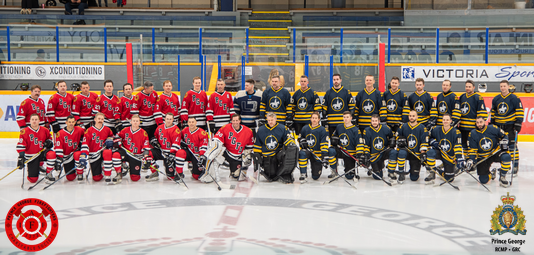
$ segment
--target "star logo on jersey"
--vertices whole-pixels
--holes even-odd
[[[350,143],[350,142],[348,138],[347,134],[344,133],[339,136],[341,144],[343,147],[347,147]]]
[[[499,102],[498,109],[499,114],[506,114],[508,110],[508,106],[505,102],[501,102],[500,104]]]
[[[492,140],[486,137],[484,137],[480,140],[479,145],[480,143],[480,148],[485,151],[489,151],[493,146],[492,145]]]
[[[411,67],[407,67],[402,69],[402,74],[403,80],[415,80],[415,68]]]
[[[272,150],[276,149],[278,144],[278,142],[275,136],[271,135],[269,135],[265,140],[265,144],[267,148],[267,149]]]
[[[369,113],[373,112],[374,108],[374,102],[372,100],[368,99],[364,100],[364,101],[362,105],[363,105],[363,110],[365,113]]]
[[[447,105],[445,101],[441,101],[438,105],[438,109],[441,114],[442,112],[442,114],[447,112]]]
[[[309,147],[311,148],[315,147],[316,143],[316,139],[314,135],[312,134],[310,134],[306,136],[306,140]]]
[[[469,105],[467,102],[465,102],[461,104],[461,108],[460,108],[462,116],[463,115],[467,115],[465,114],[469,113],[470,110]]]
[[[449,141],[445,139],[442,139],[439,144],[442,151],[447,152],[449,152],[452,146],[451,145]]]
[[[279,97],[275,96],[270,98],[269,103],[271,109],[276,110],[279,108],[280,108],[281,104],[281,99]]]
[[[344,103],[342,99],[338,97],[337,97],[333,99],[331,105],[333,110],[336,111],[341,111],[344,107]]]
[[[305,110],[306,109],[308,105],[307,103],[307,99],[305,97],[301,97],[298,101],[298,105],[297,103],[299,109],[301,110]]]
[[[373,145],[376,150],[382,150],[384,147],[384,141],[382,137],[376,137],[373,142]]]
[[[410,134],[407,139],[408,144],[408,148],[413,150],[417,145],[417,139],[414,135]]]
[[[421,113],[423,112],[425,108],[424,104],[420,101],[418,101],[414,104],[414,108],[417,113]]]
[[[390,112],[394,112],[397,108],[397,104],[395,100],[393,99],[389,99],[387,103],[387,110]]]

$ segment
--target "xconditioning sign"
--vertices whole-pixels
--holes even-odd
[[[25,65],[0,65],[0,79],[13,80],[18,80],[22,79],[27,80],[105,80],[105,73],[103,65]]]

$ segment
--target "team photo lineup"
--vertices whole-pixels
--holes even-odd
[[[365,87],[354,96],[344,85],[340,74],[334,74],[331,78],[334,85],[321,97],[308,86],[308,76],[300,76],[300,87],[292,94],[284,88],[280,76],[275,75],[269,78],[267,89],[260,92],[253,79],[246,80],[244,89],[233,95],[225,89],[225,80],[217,79],[215,92],[208,96],[201,88],[201,77],[193,77],[192,88],[181,98],[174,93],[171,80],[163,82],[163,92],[158,95],[152,82],[146,80],[138,91],[129,82],[121,86],[123,94],[120,98],[113,92],[119,86],[109,79],[104,82],[104,93],[100,95],[90,91],[90,83],[81,82],[80,93],[75,96],[67,91],[67,83],[61,80],[56,83],[57,92],[46,102],[40,98],[41,88],[38,84],[31,87],[31,95],[21,103],[16,119],[21,132],[16,148],[18,154],[17,169],[23,169],[23,183],[28,180],[30,190],[44,181],[47,188],[62,181],[102,182],[112,185],[121,183],[123,178],[136,182],[141,181],[152,182],[161,179],[187,186],[187,181],[214,183],[219,190],[236,187],[222,182],[220,176],[229,174],[230,180],[240,181],[294,183],[297,179],[301,184],[318,180],[323,174],[328,177],[328,183],[341,179],[352,187],[360,180],[359,168],[371,180],[381,181],[389,186],[405,183],[407,176],[412,183],[424,178],[426,184],[446,185],[459,190],[453,179],[467,174],[489,191],[485,185],[493,180],[506,189],[518,175],[519,155],[516,144],[523,123],[524,111],[520,98],[515,96],[507,79],[500,81],[500,94],[493,98],[491,106],[485,104],[482,96],[475,92],[475,83],[470,80],[455,85],[456,90],[466,90],[459,96],[452,91],[451,81],[443,80],[442,91],[435,100],[425,89],[425,82],[421,77],[415,80],[415,91],[409,96],[399,88],[401,82],[397,76],[391,78],[385,92],[380,92],[375,86],[375,78],[371,75],[365,76]],[[163,161],[163,169],[158,166],[157,161]],[[499,167],[491,168],[493,163],[500,163]],[[426,174],[421,173],[424,166]]]

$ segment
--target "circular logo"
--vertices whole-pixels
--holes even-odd
[[[384,148],[384,139],[381,137],[376,137],[373,141],[373,145],[375,149],[376,150],[380,151],[381,150]]]
[[[422,113],[425,109],[424,103],[423,102],[419,100],[420,101],[415,102],[414,107],[415,111],[418,113]]]
[[[393,99],[389,99],[387,102],[387,110],[388,112],[392,112],[396,111],[397,107],[397,102]]]
[[[301,97],[298,101],[298,105],[297,103],[298,109],[302,110],[306,110],[306,109],[308,105],[307,100],[305,97]]]
[[[492,140],[486,137],[483,137],[480,141],[479,145],[482,150],[484,151],[488,151],[493,147],[492,142]]]
[[[36,252],[44,249],[50,245],[53,242],[57,235],[58,229],[58,218],[52,207],[44,201],[34,198],[29,198],[21,200],[11,207],[6,217],[5,226],[6,233],[12,244],[23,251],[32,252]]]
[[[499,102],[497,109],[498,109],[498,113],[501,115],[503,115],[507,113],[509,108],[507,104],[505,102],[501,102],[500,104]]]
[[[275,150],[277,148],[278,144],[278,142],[275,136],[271,135],[268,135],[265,140],[265,144],[267,148],[267,149],[271,150]]]
[[[274,96],[270,98],[269,103],[271,109],[276,110],[279,108],[280,108],[281,104],[281,100],[278,96]]]
[[[46,69],[41,66],[37,66],[35,70],[35,72],[38,77],[43,78],[46,76]]]
[[[343,147],[347,147],[350,143],[350,139],[348,139],[348,135],[345,133],[343,133],[339,135],[340,140],[341,144]]]
[[[461,104],[461,109],[460,107],[461,113],[461,115],[464,116],[468,114],[470,110],[470,107],[468,103],[466,102],[465,102]]]
[[[438,107],[438,111],[443,114],[446,113],[447,113],[447,109],[448,109],[447,105],[445,101],[441,101],[440,103],[439,101]]]
[[[335,97],[331,102],[331,108],[335,111],[340,111],[344,108],[344,104],[343,100],[339,97]]]
[[[442,150],[446,152],[449,152],[451,148],[452,147],[450,142],[448,140],[444,139],[442,139],[439,143],[439,145],[441,149]]]
[[[372,100],[368,99],[364,100],[364,101],[362,105],[363,111],[366,113],[370,113],[374,111],[375,105],[374,107],[374,102]]]
[[[418,144],[417,142],[417,138],[412,134],[410,134],[407,139],[408,145],[408,146],[410,149],[414,149],[417,145]]]
[[[313,134],[308,134],[306,137],[307,143],[310,148],[314,148],[316,144],[317,139],[316,138]]]

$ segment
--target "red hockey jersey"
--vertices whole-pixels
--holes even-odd
[[[189,90],[186,94],[183,100],[182,105],[180,112],[182,122],[183,121],[187,121],[188,117],[194,117],[197,121],[197,126],[206,126],[206,110],[208,102],[207,96],[204,91],[197,92],[193,90]]]
[[[46,122],[45,114],[46,112],[46,107],[43,100],[40,97],[36,100],[30,97],[20,103],[19,111],[16,118],[18,124],[20,128],[23,128],[30,125],[30,116],[33,114],[38,114],[40,118],[40,125],[43,126]]]
[[[125,96],[123,96],[117,101],[118,109],[117,113],[120,115],[120,119],[122,123],[123,127],[127,127],[131,126],[130,122],[128,121],[130,120],[132,115],[131,110],[132,100],[133,102],[133,95],[129,98]]]
[[[181,135],[180,129],[175,125],[174,125],[168,128],[164,126],[166,124],[162,124],[157,127],[157,128],[155,132],[155,137],[158,139],[161,149],[162,152],[170,153],[172,148],[173,143],[177,140],[176,139],[180,137]],[[178,143],[181,141],[179,139]]]
[[[64,95],[57,93],[50,97],[48,102],[48,106],[46,111],[46,115],[49,123],[53,124],[57,121],[62,129],[66,126],[66,120],[69,115],[71,115],[74,96],[71,94],[67,93]]]
[[[66,128],[59,131],[55,138],[55,143],[54,149],[56,156],[61,157],[68,157],[72,153],[78,150],[80,142],[81,144],[84,138],[85,130],[81,127],[75,126],[72,132],[67,132]]]
[[[80,94],[74,97],[72,108],[72,114],[78,122],[79,119],[81,123],[86,124],[92,122],[94,117],[93,108],[98,97],[97,93],[89,92],[89,95],[87,96]]]
[[[121,139],[121,146],[127,150],[129,154],[133,153],[134,155],[138,155],[144,153],[142,152],[150,150],[148,135],[146,131],[141,128],[137,129],[136,131],[132,131],[132,127],[128,127],[123,129],[118,135]]]
[[[47,139],[51,139],[50,131],[47,128],[39,126],[37,130],[32,129],[31,127],[27,127],[23,129],[20,133],[19,138],[17,145],[17,149],[16,149],[18,153],[25,152],[26,158],[29,158],[40,152],[44,147],[44,143]]]
[[[154,91],[149,95],[141,91],[134,97],[131,110],[132,115],[139,114],[141,122],[141,127],[151,126],[156,124],[155,120],[154,111],[156,103],[158,99],[158,94]]]
[[[229,92],[224,91],[222,94],[217,92],[211,94],[209,99],[207,108],[206,115],[208,121],[214,121],[216,127],[221,127],[229,123],[230,123],[231,117],[234,113],[234,105],[233,101],[232,96]]]
[[[180,142],[183,140],[188,146],[191,151],[195,156],[204,155],[207,149],[208,141],[208,133],[201,128],[197,128],[195,131],[191,132],[188,126],[182,131],[181,140],[177,139],[173,145],[173,150],[176,150],[180,148]]]
[[[89,162],[93,162],[98,159],[99,159],[101,155],[100,150],[105,146],[105,142],[107,138],[113,138],[113,134],[110,128],[104,126],[100,129],[98,129],[94,126],[92,126],[86,130],[82,144],[82,153],[89,155]]]
[[[244,149],[253,149],[254,141],[252,130],[246,126],[242,125],[239,131],[236,131],[232,125],[233,124],[227,124],[220,129],[213,138],[222,142],[225,147],[228,154],[231,158],[241,161],[241,155]]]
[[[163,93],[159,96],[157,103],[156,102],[155,115],[155,120],[157,124],[157,125],[161,125],[164,121],[165,117],[165,113],[166,114],[170,112],[174,115],[174,124],[177,124],[179,119],[180,107],[179,99],[177,95],[173,93],[170,95]]]
[[[93,109],[93,113],[102,112],[105,116],[104,125],[107,127],[115,127],[115,126],[120,118],[118,111],[118,102],[119,100],[117,96],[113,95],[110,97],[104,94],[102,94],[96,99],[95,106]]]

